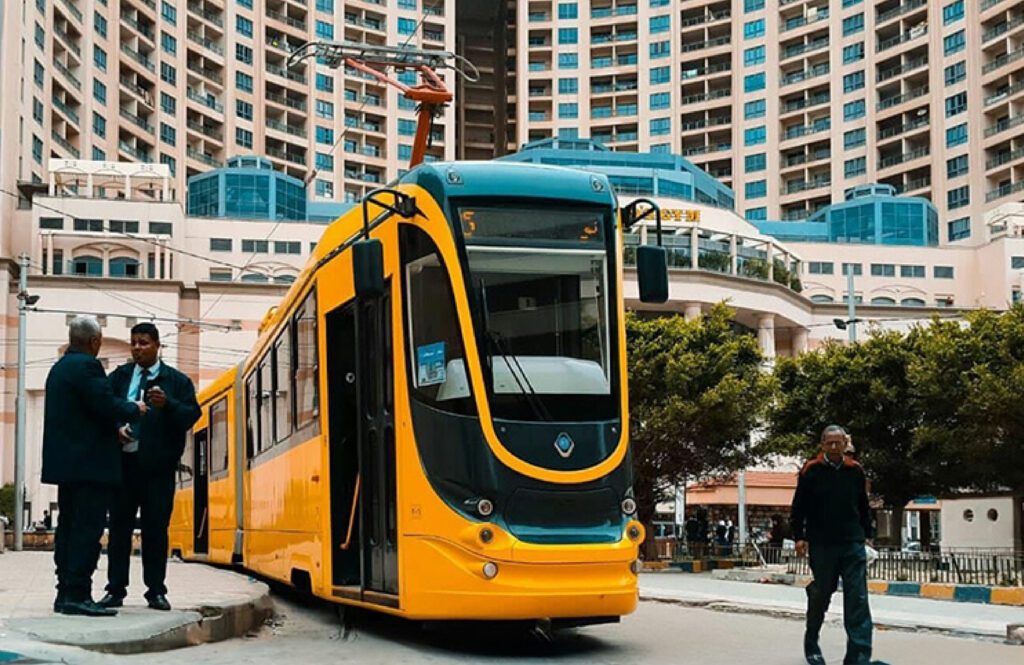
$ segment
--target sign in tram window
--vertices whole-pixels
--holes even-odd
[[[555,207],[543,208],[466,207],[458,210],[464,236],[468,240],[496,239],[501,240],[519,240],[524,239],[583,242],[588,243],[604,243],[604,212],[597,210],[566,210]]]
[[[438,342],[417,347],[417,383],[419,387],[442,384],[446,381],[445,351],[445,342]]]

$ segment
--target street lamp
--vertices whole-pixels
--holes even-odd
[[[29,256],[23,253],[20,257],[18,304],[18,359],[15,435],[15,503],[14,528],[14,551],[21,551],[23,546],[25,492],[26,440],[26,387],[27,323],[26,317],[27,309],[39,301],[39,295],[30,295],[27,290],[28,282]]]

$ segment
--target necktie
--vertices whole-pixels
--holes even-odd
[[[141,372],[140,382],[138,388],[138,392],[136,398],[139,401],[143,401],[145,396],[145,392],[146,384],[150,377],[149,370],[143,369]]]

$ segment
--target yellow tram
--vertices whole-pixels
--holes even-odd
[[[200,393],[202,411],[183,456],[170,537],[172,551],[189,560],[233,564],[331,600],[417,619],[549,620],[570,625],[616,620],[637,606],[638,545],[644,537],[632,496],[627,413],[621,227],[636,218],[636,206],[620,214],[606,177],[568,169],[497,162],[423,164],[330,225],[282,303],[268,313],[250,356]],[[639,258],[642,298],[665,300],[664,253]]]

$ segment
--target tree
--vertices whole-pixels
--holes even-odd
[[[866,341],[850,346],[830,341],[818,352],[778,360],[775,372],[780,396],[771,411],[767,445],[779,453],[809,456],[817,449],[821,430],[829,424],[839,424],[847,429],[870,480],[872,492],[881,496],[892,509],[895,523],[901,525],[904,506],[917,496],[932,493],[941,487],[935,475],[936,461],[933,443],[914,436],[923,419],[920,400],[916,399],[910,368],[914,361],[921,330],[916,329],[907,334],[893,331],[873,332]]]
[[[13,519],[15,511],[15,493],[13,484],[0,485],[0,516],[7,517],[13,524]]]
[[[736,331],[731,324],[731,310],[720,304],[702,319],[687,321],[679,316],[652,319],[628,318],[630,428],[634,471],[634,490],[638,505],[638,516],[649,532],[644,551],[648,559],[654,556],[653,521],[656,501],[667,495],[672,485],[729,474],[750,464],[761,451],[748,445],[751,431],[759,425],[773,393],[773,379],[761,369],[762,357],[756,338]]]

